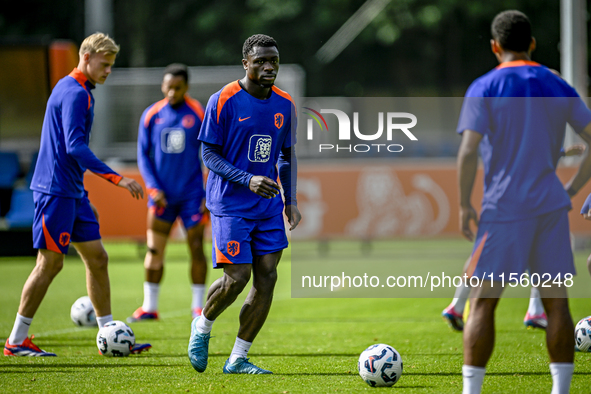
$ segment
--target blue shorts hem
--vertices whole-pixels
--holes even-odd
[[[288,249],[289,244],[284,245],[286,246],[278,247],[277,249],[273,249],[269,251],[265,251],[261,253],[258,252],[254,253],[253,251],[253,256],[257,257],[259,256],[263,256],[268,254],[272,254],[286,249],[287,247]]]

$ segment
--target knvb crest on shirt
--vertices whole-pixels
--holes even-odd
[[[249,143],[249,150],[248,157],[249,161],[254,162],[265,162],[269,161],[270,157],[272,142],[272,137],[268,135],[258,135],[256,134],[251,136]]]
[[[182,119],[182,126],[188,129],[189,128],[193,127],[194,124],[195,126],[195,118],[194,116],[189,114],[190,115],[185,115]]]
[[[163,130],[161,134],[161,148],[164,153],[182,153],[185,148],[185,131],[182,129],[172,129],[168,128]]]
[[[284,118],[283,114],[279,113],[276,113],[274,116],[274,125],[279,129],[283,126]]]

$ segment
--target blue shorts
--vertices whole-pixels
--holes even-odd
[[[68,252],[70,242],[86,242],[100,239],[99,225],[86,195],[81,199],[61,197],[38,192],[34,192],[35,213],[33,227],[33,236],[34,248],[45,249],[64,254]]]
[[[201,212],[201,206],[202,198],[197,198],[179,202],[169,203],[165,208],[157,207],[150,196],[148,203],[148,207],[154,214],[157,219],[172,223],[176,220],[177,217],[180,217],[185,228],[188,229],[200,223],[203,219],[203,215]]]
[[[530,275],[536,273],[540,275],[549,274],[553,280],[557,275],[576,274],[569,233],[568,209],[560,209],[555,211],[529,219],[507,222],[480,222],[476,240],[467,272],[468,276],[476,276],[481,277],[493,273],[496,281],[504,273],[506,282],[511,272],[520,275],[528,270]]]
[[[229,216],[218,216],[211,214],[212,240],[212,260],[214,268],[222,268],[224,264],[253,264],[253,256],[260,256],[277,252],[284,249],[289,245],[285,232],[285,227],[282,214],[266,219],[253,220]]]

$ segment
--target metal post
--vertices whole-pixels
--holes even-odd
[[[85,0],[85,30],[86,36],[90,35],[98,31],[109,35],[113,37],[113,21],[112,0]]]
[[[93,124],[90,146],[99,157],[103,157],[111,139],[111,129],[110,125],[111,119],[108,102],[109,98],[109,82],[108,78],[106,84],[97,88],[93,92],[95,99],[95,120]],[[112,0],[85,0],[85,29],[86,37],[96,32],[101,32],[107,34],[112,37],[114,36],[114,29],[112,5]]]
[[[588,87],[587,74],[587,13],[586,0],[561,0],[560,18],[561,26],[560,52],[561,58],[561,73],[563,78],[574,87],[582,98],[586,100]],[[569,126],[568,126],[565,139],[565,146],[568,146],[580,140]],[[563,161],[567,165],[572,165],[578,160],[574,157],[568,157]]]

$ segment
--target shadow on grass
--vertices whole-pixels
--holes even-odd
[[[463,356],[462,351],[457,351],[459,352],[437,353],[414,353],[410,352],[406,353],[405,357],[409,357],[422,356],[430,357],[445,356],[445,357],[452,356]]]
[[[273,373],[277,376],[352,376],[357,377],[357,373],[337,372],[319,372],[315,373],[305,372],[300,373]],[[496,372],[489,373],[487,372],[486,376],[546,376],[550,374],[549,372]],[[407,375],[418,376],[431,376],[435,377],[440,376],[455,376],[462,377],[462,372],[443,372],[423,373],[409,372],[405,371],[402,375],[409,376]],[[584,376],[591,375],[591,372],[574,372],[574,375],[579,375]],[[431,386],[423,386],[425,387],[412,386],[412,388],[422,388],[433,387]],[[395,386],[398,388],[402,388],[402,386]],[[406,388],[411,388],[410,386]]]
[[[96,345],[93,344],[83,343],[71,341],[71,343],[59,343],[43,342],[42,344],[43,348],[53,348],[51,347],[64,348],[74,347],[81,348],[90,348],[88,349],[96,348]]]
[[[346,354],[326,353],[318,354],[320,353],[306,354],[275,354],[253,353],[249,353],[249,357],[268,357],[272,358],[289,357],[300,357],[304,358],[313,357],[338,357],[353,358],[357,358],[360,356],[357,354]],[[146,354],[146,357],[151,358],[160,358],[183,357],[188,357],[187,351],[182,353],[172,354]],[[208,358],[228,358],[230,355],[230,353],[210,353]]]
[[[486,373],[487,376],[545,376],[550,375],[550,374],[549,370],[548,372],[496,372]],[[574,375],[587,376],[591,376],[591,372],[582,372],[576,371],[572,373]]]
[[[281,353],[276,354],[258,353],[249,353],[249,356],[256,357],[340,357],[353,358],[358,359],[360,353],[295,353],[291,354]],[[438,353],[434,354],[430,353],[407,353],[406,357],[411,356],[461,356],[461,353]],[[210,354],[209,357],[229,356],[229,353],[221,353],[219,354]]]
[[[48,364],[45,363],[41,364],[12,364],[10,365],[4,364],[2,368],[36,369],[68,368],[86,368],[99,369],[122,368],[167,367],[185,367],[187,363],[177,364],[148,364],[144,363],[138,364],[110,364],[82,363],[64,363]],[[12,372],[10,371],[0,371],[1,373]]]
[[[20,370],[16,371],[8,370],[0,370],[0,374],[28,374],[32,371],[26,371]],[[51,371],[54,372],[65,372],[63,371]]]
[[[156,354],[148,352],[144,352],[144,353],[136,355],[130,356],[132,358],[141,358],[145,359],[152,358],[180,358],[178,357],[187,358],[188,361],[188,356],[187,352],[171,354],[162,354],[160,353]],[[209,355],[210,358],[213,355]]]
[[[349,376],[353,377],[358,378],[358,377],[357,373],[335,372],[318,372],[312,373],[308,372],[296,373],[275,373],[274,371],[273,375],[278,376]]]
[[[292,354],[282,353],[278,354],[258,353],[249,353],[249,357],[268,357],[272,358],[287,357],[299,357],[304,358],[325,357],[329,357],[352,358],[357,359],[360,355],[356,353],[298,353]],[[157,358],[186,357],[188,357],[187,351],[182,353],[168,354],[151,354],[149,353],[145,355],[146,357]],[[422,354],[418,353],[411,356],[461,356],[461,354],[454,353]],[[231,353],[210,353],[208,358],[228,358]],[[137,355],[134,358],[141,355]]]
[[[516,371],[514,372],[486,372],[486,376],[546,376],[550,375],[550,372],[522,372]],[[433,372],[429,373],[415,372],[410,372],[405,370],[403,375],[424,376],[462,376],[461,369],[457,372]],[[591,376],[591,372],[581,372],[575,371],[572,375]]]
[[[249,357],[306,357],[344,357],[349,358],[354,357],[356,360],[359,356],[359,354],[339,353],[301,353],[291,354],[281,353],[277,354],[257,353],[249,353]],[[209,357],[229,357],[231,353],[216,353],[214,354],[209,354]]]
[[[395,385],[394,388],[399,389],[422,389],[433,388],[436,386],[405,386]],[[385,387],[385,389],[391,388],[389,387]]]

